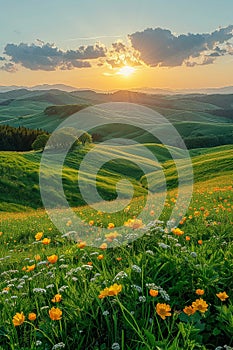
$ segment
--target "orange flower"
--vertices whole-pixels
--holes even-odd
[[[126,223],[125,221],[124,226],[129,227],[133,229],[138,229],[143,227],[144,226],[142,220],[140,219],[133,218],[135,219],[129,219]]]
[[[37,261],[41,260],[41,258],[39,254],[36,254],[34,257],[35,260]]]
[[[225,301],[228,297],[229,299],[229,297],[225,291],[224,292],[220,292],[215,295],[222,301]]]
[[[116,259],[117,261],[121,261],[122,259],[122,257],[117,257]]]
[[[92,266],[94,264],[90,261],[86,263],[88,264],[86,265]]]
[[[30,265],[26,267],[26,271],[29,272],[34,270],[36,266],[35,264],[31,265]]]
[[[201,245],[203,244],[203,241],[202,240],[198,240],[198,244]]]
[[[105,250],[107,249],[107,244],[106,243],[103,243],[100,245],[100,249]]]
[[[108,229],[111,229],[115,227],[114,223],[109,222],[111,223],[108,224]]]
[[[166,317],[171,316],[171,312],[170,314],[171,309],[170,305],[163,303],[158,303],[156,306],[156,312],[164,321]]]
[[[56,294],[53,299],[50,300],[55,303],[56,303],[61,301],[62,299],[62,298],[61,294]]]
[[[119,236],[121,235],[116,231],[112,232],[111,232],[105,235],[105,239],[106,238],[108,242],[112,242],[113,240]]]
[[[93,226],[94,224],[94,220],[90,220],[89,223],[90,226]]]
[[[85,248],[86,246],[86,241],[81,241],[81,242],[77,244],[77,247],[81,249]]]
[[[66,224],[67,227],[70,227],[72,225],[72,221],[70,220],[68,220]]]
[[[200,295],[200,296],[204,294],[205,293],[204,290],[200,289],[197,289],[195,293],[198,295]]]
[[[190,241],[191,237],[190,239],[190,236],[187,236],[185,237],[186,241]]]
[[[208,308],[208,304],[201,298],[200,299],[196,299],[196,301],[192,303],[192,307],[196,310],[194,311],[201,311],[199,312],[204,313],[206,312]]]
[[[49,245],[51,241],[52,240],[48,238],[44,238],[42,241],[42,244],[47,245]]]
[[[54,321],[56,320],[60,320],[62,316],[62,311],[58,308],[52,307],[49,311],[49,315],[50,319]]]
[[[53,264],[57,262],[58,258],[58,256],[56,255],[50,255],[52,256],[48,256],[47,259],[51,264]]]
[[[37,315],[36,314],[32,312],[33,313],[29,313],[28,317],[29,321],[35,321],[37,317]]]
[[[170,231],[172,231],[172,233],[178,236],[180,236],[184,234],[184,231],[183,231],[178,228],[174,228]]]
[[[19,326],[24,323],[25,319],[25,317],[23,313],[23,312],[19,313],[16,313],[12,320],[12,321],[14,325],[15,326]]]
[[[101,299],[107,296],[114,296],[118,295],[121,291],[122,289],[122,285],[119,285],[115,283],[111,286],[104,289],[105,290],[100,291],[100,293],[98,297]]]
[[[156,297],[158,294],[158,290],[151,289],[150,288],[149,293],[152,297]]]
[[[43,232],[38,232],[35,236],[36,241],[38,241],[42,238],[43,234]]]
[[[186,306],[183,310],[185,314],[189,315],[188,316],[192,315],[196,312],[196,308],[195,310],[192,306]]]
[[[101,254],[97,256],[97,259],[100,260],[104,259],[104,255],[102,254]]]

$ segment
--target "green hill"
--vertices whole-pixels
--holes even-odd
[[[85,185],[90,190],[97,185],[98,190],[101,196],[108,201],[116,198],[116,183],[122,179],[127,179],[134,185],[134,195],[139,196],[147,193],[146,189],[147,185],[145,174],[147,174],[149,179],[155,188],[161,184],[161,174],[158,170],[164,169],[168,187],[173,188],[177,186],[176,169],[172,160],[169,160],[169,153],[162,145],[149,144],[145,145],[123,146],[116,148],[103,146],[99,146],[98,151],[98,157],[104,165],[97,174],[96,183],[94,174],[95,164],[89,161],[86,173],[82,173],[82,180],[85,180]],[[39,166],[41,157],[41,153],[33,152],[0,152],[0,171],[1,175],[0,182],[0,210],[5,211],[11,211],[42,207],[39,188]],[[218,176],[227,176],[232,177],[233,172],[232,151],[232,145],[208,149],[191,151],[194,170],[194,174],[195,182],[205,181]],[[63,183],[66,196],[72,206],[77,206],[85,204],[79,191],[78,184],[78,169],[83,158],[90,149],[89,147],[71,152],[67,157],[63,169]],[[172,148],[183,173],[186,174],[187,170],[186,166],[182,164],[182,152],[180,149]],[[149,159],[145,152],[145,146],[158,158],[159,163],[156,163],[153,158]],[[123,196],[127,197],[130,190],[127,186],[122,189]],[[51,193],[55,198],[60,194]],[[56,168],[54,165],[53,169],[56,175]]]

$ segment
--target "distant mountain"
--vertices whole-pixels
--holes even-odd
[[[233,94],[233,86],[225,86],[227,87],[211,88],[190,89],[186,89],[152,88],[147,87],[133,88],[130,90],[133,92],[139,92],[152,95],[165,95],[188,94]],[[14,85],[10,86],[0,86],[0,92],[6,92],[14,90],[19,90],[26,89],[32,91],[37,91],[58,90],[66,92],[81,92],[84,94],[93,94],[97,92],[100,93],[113,93],[113,90],[109,91],[104,91],[96,89],[82,88],[78,88],[71,86],[63,84],[41,84],[43,85],[38,85],[30,87],[24,86],[18,86]]]

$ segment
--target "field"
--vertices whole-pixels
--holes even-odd
[[[120,218],[91,213],[88,207],[76,208],[76,214],[89,223],[89,230],[95,223],[109,228],[103,245],[97,246],[99,241],[93,241],[93,247],[85,245],[83,241],[77,242],[58,232],[42,210],[25,213],[6,213],[1,215],[1,253],[0,270],[1,276],[0,291],[1,308],[0,349],[7,349],[101,349],[204,349],[214,349],[218,346],[233,345],[233,327],[232,282],[233,254],[232,239],[233,205],[232,178],[227,175],[196,184],[192,201],[185,217],[180,224],[180,230],[169,232],[166,223],[168,211],[175,201],[175,193],[169,191],[161,222],[154,221],[154,206],[147,208],[152,224],[146,228],[135,227],[134,231],[139,238],[128,244],[110,249],[106,249],[107,245],[117,240],[117,231],[112,224],[117,225],[117,220],[126,221],[134,217],[135,205],[141,206],[137,199]],[[62,234],[72,231],[72,222],[67,218],[67,231]],[[143,229],[144,235],[139,233]]]
[[[1,245],[0,268],[0,350],[54,350],[58,349],[77,350],[197,350],[208,350],[233,349],[233,284],[232,279],[233,257],[233,210],[232,117],[233,95],[177,95],[171,96],[153,95],[124,91],[106,94],[87,90],[68,93],[56,90],[42,91],[17,90],[0,94],[0,123],[41,129],[51,132],[72,113],[93,104],[122,101],[142,104],[163,114],[175,127],[188,146],[194,174],[194,192],[187,209],[183,201],[175,212],[179,218],[175,228],[170,216],[178,201],[178,168],[186,187],[192,176],[184,158],[184,152],[175,141],[166,147],[158,143],[153,134],[127,124],[113,124],[109,115],[110,124],[91,131],[99,139],[92,144],[78,147],[67,154],[62,171],[62,183],[67,201],[73,209],[72,214],[60,206],[55,213],[64,226],[59,231],[43,208],[39,184],[39,172],[42,151],[16,152],[0,151],[0,241]],[[55,184],[60,175],[57,160],[63,155],[57,148],[51,152],[50,168],[43,168],[43,176],[54,180]],[[87,193],[92,194],[96,188],[102,202],[94,201],[96,205],[106,205],[107,211],[90,208],[89,201],[83,198],[80,187],[80,178]],[[139,144],[123,144],[116,147],[97,142],[119,137],[134,140]],[[47,192],[51,202],[59,203],[61,194],[53,187],[48,187]],[[172,139],[172,130],[161,124],[156,126],[156,133]],[[94,154],[86,163],[86,168],[80,168],[86,155]],[[117,202],[122,209],[113,210],[120,189],[120,196]],[[166,180],[167,191],[164,195],[164,180],[162,172]],[[85,118],[81,127],[85,129]],[[146,203],[147,195],[151,199]]]

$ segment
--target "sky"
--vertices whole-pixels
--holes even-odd
[[[215,87],[233,85],[233,0],[198,0],[194,1],[180,0],[88,0],[19,0],[0,0],[1,9],[0,16],[0,85],[14,85],[31,86],[41,84],[65,84],[80,88],[88,88],[104,90],[123,89],[146,87],[151,88],[169,88],[173,89]]]

